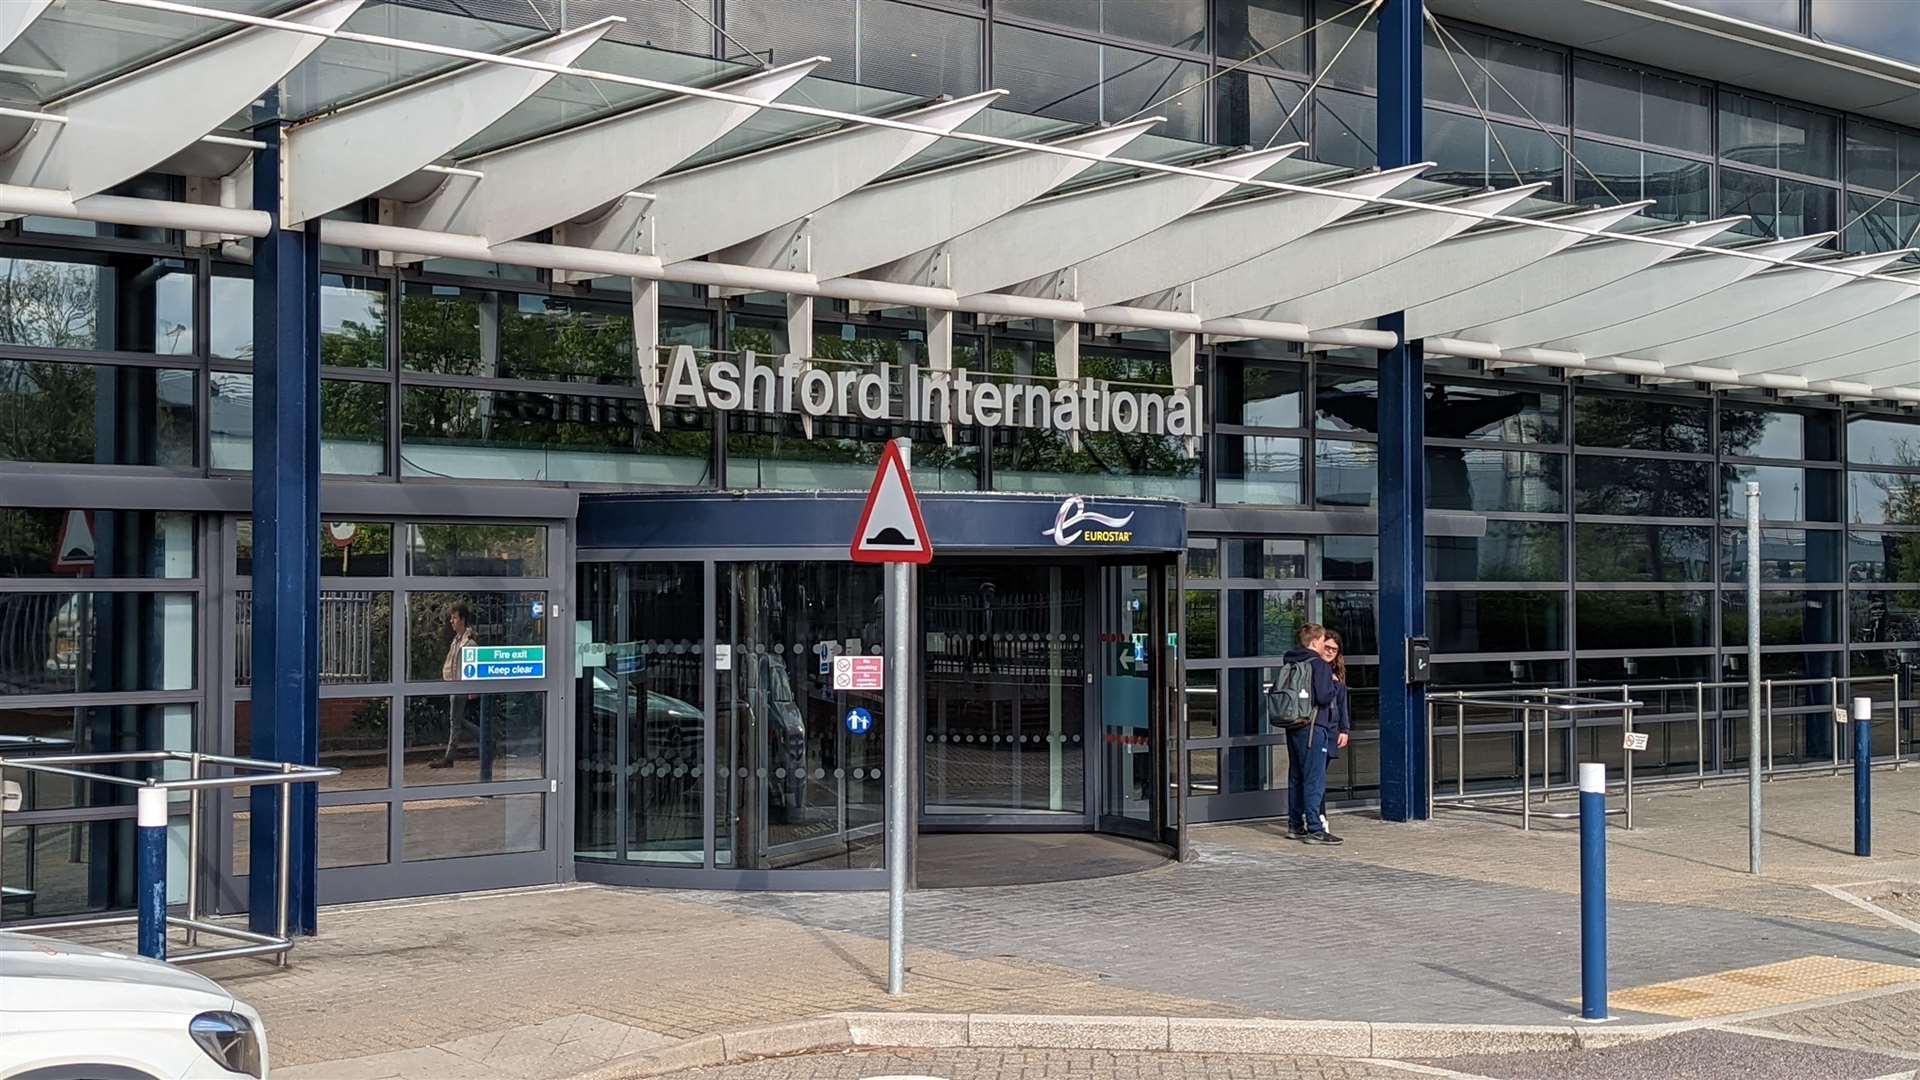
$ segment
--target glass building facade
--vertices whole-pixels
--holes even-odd
[[[740,815],[705,823],[687,740],[738,746],[735,729],[688,730],[689,717],[766,692],[748,665],[722,686],[691,676],[704,597],[775,596],[761,608],[721,602],[720,643],[789,637],[803,597],[842,596],[849,624],[806,631],[815,638],[859,638],[877,586],[853,569],[813,578],[778,561],[730,564],[709,583],[699,559],[633,565],[576,560],[572,511],[582,491],[840,491],[865,486],[887,438],[911,435],[919,490],[1172,499],[1188,508],[1185,576],[1164,581],[1183,620],[1184,796],[1198,819],[1272,814],[1287,778],[1283,734],[1264,722],[1259,690],[1305,620],[1335,627],[1351,655],[1356,740],[1332,773],[1336,800],[1375,798],[1379,783],[1379,396],[1376,353],[1221,338],[1201,343],[1196,366],[1209,408],[1205,438],[958,427],[827,420],[808,436],[794,416],[668,408],[656,431],[638,373],[629,282],[435,258],[400,266],[374,252],[328,246],[321,267],[321,762],[343,769],[320,793],[320,859],[330,900],[557,879],[578,857],[676,865]],[[1427,614],[1437,690],[1744,678],[1744,481],[1763,482],[1763,675],[1779,678],[1900,674],[1909,697],[1920,654],[1920,417],[1894,404],[1436,358],[1426,361]],[[250,469],[254,426],[252,271],[234,249],[177,231],[27,217],[0,225],[0,735],[76,748],[247,751],[252,727]],[[1031,132],[1165,114],[1150,152],[1176,163],[1224,146],[1299,141],[1323,164],[1366,167],[1376,160],[1374,31],[1328,0],[616,0],[455,6],[427,1],[374,6],[497,44],[617,12],[613,42],[712,59],[835,57],[823,74],[896,104],[1001,86]],[[1467,188],[1548,182],[1547,196],[1587,205],[1652,199],[1647,216],[1678,222],[1751,214],[1753,231],[1783,237],[1831,231],[1844,251],[1901,250],[1920,226],[1920,130],[1480,26],[1448,21],[1425,45],[1428,176]],[[4,864],[29,876],[4,918],[49,917],[126,906],[132,892],[132,802],[112,787],[39,783],[4,827]],[[793,351],[784,296],[662,284],[659,341],[712,355]],[[468,629],[484,644],[569,646],[578,620],[649,660],[635,691],[562,671],[471,692],[448,667]],[[1702,3],[1691,6],[1903,60],[1920,56],[1907,19],[1867,0]],[[810,351],[823,359],[927,366],[926,311],[821,300]],[[1012,377],[1055,373],[1051,323],[957,315],[954,366]],[[1166,331],[1079,328],[1081,374],[1169,389],[1176,376]],[[798,740],[788,769],[845,771],[854,832],[877,819],[876,762]],[[1647,766],[1729,762],[1746,752],[1730,728],[1706,751],[1676,726]],[[248,807],[241,799],[219,817],[225,896],[243,895]],[[1495,782],[1518,769],[1509,737],[1475,753],[1475,776]],[[1816,724],[1782,732],[1781,759],[1828,754]],[[120,193],[183,199],[187,178],[152,173]],[[1046,582],[1029,591],[1093,605],[1102,585]],[[785,705],[808,724],[808,687]],[[716,852],[765,858],[743,838]]]

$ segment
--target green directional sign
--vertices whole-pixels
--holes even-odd
[[[523,646],[469,646],[462,649],[460,678],[464,680],[486,680],[544,678],[545,645],[527,645]]]

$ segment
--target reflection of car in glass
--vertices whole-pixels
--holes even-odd
[[[629,737],[629,768],[635,768],[649,760],[667,759],[696,767],[704,758],[705,718],[699,706],[654,691],[645,691],[644,713],[640,706],[641,686],[606,668],[592,669],[594,723],[613,726],[622,714],[621,697],[624,692],[624,716],[641,718]],[[767,730],[770,755],[767,780],[775,805],[788,805],[796,800],[806,747],[804,716],[794,700],[784,665],[776,658],[762,655],[756,691],[753,683],[742,684]]]

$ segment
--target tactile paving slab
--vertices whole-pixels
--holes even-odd
[[[1704,1019],[1733,1015],[1907,983],[1920,983],[1920,967],[1887,964],[1825,956],[1811,956],[1611,992],[1608,1001],[1613,1009],[1657,1014],[1687,1019]]]

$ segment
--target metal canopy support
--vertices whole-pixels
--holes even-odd
[[[684,95],[462,161],[460,166],[482,173],[484,177],[450,176],[431,196],[398,208],[397,224],[481,236],[491,243],[517,239],[585,215],[648,183],[760,112],[754,106]],[[772,102],[827,60],[817,56],[719,85],[715,89],[737,96]]]
[[[1600,288],[1683,253],[1681,249],[1625,240],[1586,242],[1541,262],[1460,292],[1406,310],[1408,334],[1417,339],[1455,333],[1464,328],[1503,319]],[[1657,230],[1654,234],[1684,244],[1702,243],[1738,225],[1744,218],[1730,218],[1709,222]]]
[[[0,182],[67,190],[76,198],[96,194],[149,169],[191,146],[241,113],[323,44],[326,38],[280,29],[243,27],[185,52],[147,64],[49,107],[48,112],[66,117],[65,124],[40,122],[0,166]],[[361,6],[362,0],[323,0],[283,15],[285,21],[328,30],[336,29]]]
[[[1190,214],[1160,229],[1077,264],[1071,271],[1074,295],[1090,306],[1114,305],[1139,298],[1152,306],[1164,306],[1155,294],[1219,272],[1294,242],[1329,224],[1368,207],[1363,201],[1329,196],[1286,193],[1225,203]],[[1394,170],[1351,177],[1321,185],[1323,189],[1370,196],[1385,195],[1431,166],[1425,163]],[[1062,273],[1039,276],[1007,290],[1025,295],[1048,297],[1059,296]]]
[[[1857,282],[1826,269],[1785,268],[1765,272],[1665,310],[1599,330],[1549,343],[1547,347],[1568,349],[1589,356],[1642,356],[1642,350],[1673,340],[1734,326]],[[1899,260],[1905,252],[1890,252],[1832,260],[1829,264],[1869,275]]]
[[[870,184],[750,240],[716,254],[717,261],[745,265],[779,265],[783,251],[802,233],[812,236],[814,272],[823,278],[840,277],[863,271],[945,241],[1004,215],[1091,168],[1095,163],[1087,159],[1016,150],[978,160]],[[1158,117],[1069,136],[1057,144],[1104,157],[1117,152],[1161,122]]]
[[[1382,270],[1461,233],[1479,222],[1457,214],[1426,211],[1394,211],[1332,226],[1192,283],[1193,307],[1203,320],[1256,312],[1285,301],[1317,292],[1349,278]],[[1500,191],[1476,194],[1449,201],[1451,205],[1495,214],[1536,193],[1543,185],[1529,185]]]
[[[1669,364],[1702,363],[1713,362],[1716,358],[1753,350],[1769,344],[1828,330],[1874,313],[1889,306],[1920,295],[1920,280],[1901,282],[1874,280],[1850,283],[1836,293],[1807,300],[1752,319],[1744,323],[1638,351],[1639,356]]]
[[[1406,662],[1409,640],[1425,634],[1424,523],[1425,496],[1423,351],[1421,343],[1400,337],[1401,345],[1379,354],[1378,530],[1380,679],[1380,774],[1382,818],[1393,822],[1427,818],[1428,742],[1424,685],[1409,682]],[[1378,79],[1377,124],[1380,167],[1386,169],[1418,161],[1423,151],[1423,0],[1387,0],[1378,10],[1377,55]],[[1380,319],[1380,328],[1400,333],[1406,316],[1396,311]]]
[[[252,510],[254,544],[251,652],[255,681],[251,746],[235,748],[248,756],[316,766],[318,751],[318,672],[320,424],[319,291],[320,236],[318,230],[293,230],[281,225],[253,245],[254,343]],[[259,789],[250,796],[249,925],[254,933],[277,931],[276,909],[285,908],[291,933],[316,934],[317,814],[313,789],[306,786]],[[277,123],[255,131],[268,148],[257,152],[254,173],[256,205],[279,211],[278,185],[287,132]],[[277,858],[283,819],[291,832],[288,872],[283,882]],[[281,810],[282,799],[291,800],[288,813]]]
[[[1102,253],[1174,221],[1233,190],[1234,183],[1162,173],[1027,203],[957,236],[938,247],[926,249],[872,270],[866,276],[913,283],[928,283],[931,263],[942,256],[950,260],[950,287],[962,296],[988,292],[1057,270]],[[1208,171],[1251,178],[1302,148],[1297,144],[1209,161]]]
[[[1668,261],[1617,282],[1561,302],[1461,332],[1460,337],[1490,343],[1504,349],[1537,346],[1612,326],[1691,301],[1768,269],[1769,263],[1749,258],[1701,254]],[[1772,258],[1788,259],[1820,245],[1824,237],[1814,236],[1755,245],[1745,250]]]
[[[933,144],[939,136],[887,127],[858,126],[720,161],[663,177],[650,187],[655,197],[645,212],[655,219],[655,253],[668,263],[694,259],[747,240],[809,215],[844,197]],[[997,100],[1004,92],[995,90],[903,113],[895,119],[949,132]],[[591,231],[605,236],[605,229],[621,230],[618,210]],[[591,246],[618,246],[617,237],[611,245],[597,238],[586,241]]]
[[[553,71],[478,62],[438,77],[410,84],[364,102],[298,125],[287,134],[288,172],[282,223],[298,224],[373,195],[408,178],[491,125],[556,77]],[[509,55],[544,64],[569,65],[617,24],[615,20],[601,20],[517,50]],[[556,185],[571,182],[567,177],[551,177]]]
[[[1371,319],[1387,311],[1404,311],[1416,305],[1447,296],[1547,258],[1574,245],[1583,238],[1577,233],[1512,226],[1471,232],[1427,248],[1378,270],[1353,276],[1318,291],[1264,309],[1256,317],[1304,324],[1311,327],[1334,327]],[[1557,220],[1585,228],[1606,229],[1644,208],[1645,203],[1636,203],[1575,213]]]

